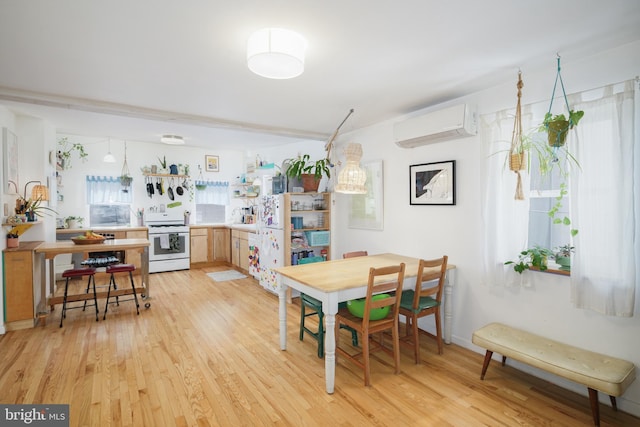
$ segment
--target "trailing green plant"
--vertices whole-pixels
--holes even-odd
[[[73,143],[69,141],[68,137],[63,137],[58,140],[58,146],[59,148],[57,154],[62,169],[69,169],[71,166],[71,160],[72,152],[75,151],[77,152],[80,159],[84,162],[87,160],[88,154],[85,150],[83,145],[79,143]]]
[[[547,262],[548,258],[554,256],[553,252],[549,249],[537,245],[522,251],[519,255],[518,261],[509,261],[505,262],[505,265],[513,265],[514,271],[521,274],[526,270],[531,269],[532,266],[542,271],[547,271]]]
[[[329,179],[331,175],[330,166],[330,160],[325,158],[311,162],[309,154],[305,154],[294,159],[288,159],[289,165],[286,171],[287,176],[299,179],[302,174],[313,174],[317,180],[321,179],[324,175]]]
[[[554,115],[550,112],[547,112],[539,129],[542,132],[546,132],[551,127],[553,123],[562,123],[567,122],[566,129],[572,129],[573,127],[578,125],[578,123],[584,115],[584,111],[578,110],[579,111],[570,110],[568,119],[564,114],[560,114]]]

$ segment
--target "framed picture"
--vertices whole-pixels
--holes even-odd
[[[205,171],[208,172],[219,172],[219,156],[209,155],[205,155]]]
[[[455,205],[455,160],[436,163],[429,163],[414,165],[410,165],[410,205]]]
[[[383,187],[384,183],[383,176],[383,161],[379,160],[366,163],[363,163],[362,167],[366,172],[367,178],[365,184],[367,190],[366,194],[354,194],[349,196],[349,207],[348,228],[355,228],[377,230],[383,230]]]
[[[18,191],[17,187],[18,183],[18,144],[16,135],[4,126],[2,130],[3,152],[3,178],[4,194],[14,194]],[[13,188],[9,181],[12,181],[16,188]]]

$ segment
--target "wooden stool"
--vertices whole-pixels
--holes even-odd
[[[118,264],[114,265],[107,266],[106,271],[107,274],[110,274],[110,279],[108,291],[107,298],[103,320],[106,319],[106,316],[108,308],[111,288],[117,291],[117,287],[114,274],[119,273],[128,272],[129,274],[131,285],[133,292],[134,298],[127,300],[135,300],[137,313],[139,316],[139,305],[136,292],[135,285],[132,274],[133,271],[135,271],[135,266],[132,264]],[[116,304],[119,305],[119,300],[116,295]]]
[[[98,313],[99,311],[97,303],[97,299],[95,281],[96,268],[91,268],[70,269],[66,270],[62,273],[62,277],[66,278],[63,302],[63,306],[61,316],[60,327],[63,327],[63,319],[66,318],[66,310],[74,308],[86,308],[86,300],[82,307],[67,307],[68,284],[71,278],[77,278],[87,276],[89,276],[87,287],[87,293],[91,284],[93,284],[93,290],[94,304],[96,308],[96,321],[98,321]]]

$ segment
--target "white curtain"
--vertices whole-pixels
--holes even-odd
[[[508,260],[517,260],[517,254],[527,248],[529,200],[515,200],[517,175],[509,170],[507,161],[513,132],[515,109],[481,116],[483,156],[481,160],[481,175],[484,179],[481,212],[483,256],[483,283],[488,286],[518,286],[527,284],[530,272],[526,271],[521,275],[513,271],[513,266],[503,264]],[[531,119],[526,107],[522,107],[523,114],[522,123],[524,129],[531,128]],[[527,171],[521,171],[523,190],[528,194],[529,178]]]
[[[195,193],[196,204],[208,204],[227,205],[230,203],[229,194],[229,182],[225,181],[195,181],[196,186],[205,186],[204,190],[196,188]]]
[[[124,192],[119,177],[97,176],[86,176],[87,199],[87,203],[91,204],[132,203],[132,187],[129,187],[127,192]]]
[[[572,300],[576,307],[587,309],[614,316],[633,316],[636,284],[636,240],[638,235],[635,224],[640,213],[636,210],[639,188],[633,184],[639,182],[637,172],[639,155],[633,152],[640,144],[638,134],[633,135],[636,118],[633,80],[624,83],[568,96],[572,109],[585,111],[584,117],[569,135],[568,144],[581,168],[571,168],[570,191],[570,204],[572,227],[579,230],[573,241],[576,250],[572,257],[571,278]],[[513,267],[504,265],[505,260],[517,260],[518,253],[528,247],[529,202],[514,200],[516,176],[504,166],[510,145],[514,119],[512,110],[482,116],[483,168],[482,229],[484,284],[505,286],[527,284],[527,277],[532,273],[526,270],[521,276],[513,271]],[[541,102],[533,105],[523,106],[523,129],[531,129],[542,121],[546,109]],[[527,172],[522,172],[525,194],[530,186]]]
[[[575,130],[579,143],[572,146],[572,151],[583,170],[573,174],[571,183],[571,217],[573,225],[580,231],[574,238],[575,253],[572,260],[571,278],[572,298],[576,307],[590,309],[606,315],[628,317],[633,316],[636,284],[635,219],[639,213],[634,212],[634,183],[639,182],[634,170],[634,138],[638,146],[638,136],[634,136],[634,81],[629,81],[622,84],[609,86],[594,93],[582,93],[568,98],[573,110],[582,110],[586,113]]]

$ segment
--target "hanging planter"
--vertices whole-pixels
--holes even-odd
[[[516,189],[514,198],[517,200],[524,200],[524,194],[522,188],[522,181],[520,171],[524,170],[526,166],[525,159],[525,149],[522,137],[521,108],[521,103],[522,89],[524,85],[522,79],[522,73],[518,72],[517,93],[517,101],[512,140],[509,155],[509,166],[510,170],[516,173],[517,177]]]
[[[130,174],[127,162],[127,157],[126,150],[127,152],[126,140],[124,143],[125,148],[124,153],[124,158],[123,167],[121,172],[120,181],[122,188],[123,193],[128,193],[130,187],[132,182],[132,178]]]
[[[583,117],[584,113],[583,111],[577,111],[569,110],[569,119],[566,118],[564,114],[552,115],[549,111],[546,115],[541,128],[548,133],[548,142],[551,147],[560,147],[565,145],[567,133],[571,129],[578,124],[579,120]]]

